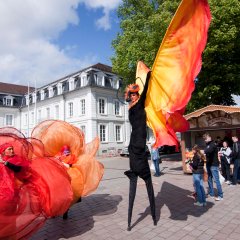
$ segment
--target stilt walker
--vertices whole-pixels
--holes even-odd
[[[154,226],[157,225],[155,210],[155,202],[153,186],[145,148],[147,135],[146,130],[146,124],[152,129],[155,139],[154,147],[159,147],[165,145],[174,145],[178,148],[178,141],[176,136],[176,132],[185,132],[190,126],[183,116],[185,108],[190,98],[195,86],[194,81],[200,71],[202,63],[201,56],[207,41],[207,34],[210,23],[211,17],[209,6],[207,0],[182,0],[166,32],[157,54],[151,71],[143,62],[138,62],[136,73],[136,83],[128,86],[126,90],[125,100],[129,103],[129,119],[132,129],[129,147],[130,170],[124,172],[130,180],[128,220],[128,230],[131,231],[131,223],[132,213],[136,191],[138,176],[142,178],[146,184]]]
[[[129,200],[128,221],[128,230],[131,231],[131,225],[132,211],[135,197],[136,193],[137,182],[138,176],[142,178],[145,181],[147,189],[151,210],[154,225],[156,225],[155,202],[154,193],[152,183],[151,174],[148,162],[148,158],[147,154],[145,150],[147,133],[146,127],[146,121],[145,102],[148,85],[150,74],[149,72],[141,97],[138,92],[140,90],[139,85],[135,84],[129,85],[126,92],[126,100],[130,102],[129,107],[129,120],[132,126],[132,130],[131,134],[130,143],[128,148],[129,150],[130,166],[130,170],[126,171],[125,174],[130,180]]]

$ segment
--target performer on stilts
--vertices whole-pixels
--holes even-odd
[[[129,120],[132,126],[132,130],[129,147],[130,169],[124,173],[130,178],[128,221],[128,230],[131,231],[131,224],[132,212],[135,196],[138,176],[142,178],[146,184],[154,225],[157,225],[154,194],[150,171],[147,158],[145,151],[146,139],[146,124],[152,129],[155,140],[154,147],[158,147],[166,145],[178,147],[178,140],[176,136],[176,132],[183,132],[189,129],[189,124],[183,116],[187,104],[190,99],[195,86],[194,81],[200,71],[202,63],[201,56],[207,41],[207,34],[210,23],[211,17],[209,6],[207,0],[182,0],[169,26],[163,39],[153,64],[151,71],[142,61],[138,62],[136,73],[136,83],[128,86],[126,90],[126,100],[130,101],[129,108]]]
[[[130,180],[129,200],[128,219],[128,231],[132,230],[131,229],[131,225],[132,211],[135,197],[136,193],[137,182],[138,176],[142,178],[145,181],[150,204],[151,212],[154,224],[155,225],[157,224],[156,220],[155,207],[155,203],[154,192],[152,183],[151,174],[148,162],[148,158],[147,154],[145,150],[146,144],[147,131],[146,120],[145,103],[146,95],[148,87],[148,83],[150,75],[150,72],[149,72],[141,97],[138,92],[140,90],[139,85],[135,84],[129,85],[126,93],[127,101],[130,101],[129,108],[129,119],[132,129],[129,147],[128,148],[129,152],[130,166],[130,170],[126,171],[125,174]]]

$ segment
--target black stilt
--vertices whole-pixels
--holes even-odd
[[[130,181],[129,196],[129,200],[128,217],[128,226],[127,230],[130,231],[131,231],[131,223],[133,207],[135,198],[137,185],[137,181],[138,177],[131,171],[126,171],[125,173],[128,177]]]
[[[157,224],[156,218],[155,205],[155,199],[153,187],[152,180],[150,176],[149,178],[148,178],[144,180],[146,184],[147,191],[150,204],[151,212],[152,217],[154,225],[156,226]]]

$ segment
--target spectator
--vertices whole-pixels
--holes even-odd
[[[232,157],[234,165],[233,174],[233,179],[232,184],[235,185],[237,184],[238,178],[238,174],[240,167],[240,141],[239,143],[238,138],[237,136],[233,136],[232,138],[233,142],[233,146]]]
[[[226,183],[228,184],[232,183],[230,181],[230,156],[232,152],[226,141],[223,142],[223,148],[222,146],[219,152],[218,151],[219,160],[221,163],[221,168],[222,174],[225,179]]]
[[[200,151],[199,147],[196,144],[192,149],[192,151],[194,155],[191,163],[190,164],[190,165],[192,169],[193,177],[194,189],[195,187],[197,202],[193,204],[195,205],[198,206],[206,206],[206,199],[204,187],[203,183],[204,165],[205,157]]]
[[[215,180],[217,189],[218,195],[215,199],[216,201],[220,201],[223,200],[223,194],[221,184],[219,178],[219,169],[218,152],[216,144],[214,142],[211,137],[208,133],[204,133],[203,137],[206,143],[206,148],[205,146],[204,152],[206,155],[206,164],[208,176],[209,195],[213,198],[214,198],[214,192],[213,183],[213,179]]]
[[[155,171],[154,177],[155,175],[155,177],[159,177],[160,175],[160,171],[159,162],[160,158],[158,148],[157,148],[152,145],[151,152],[151,157],[154,165]]]

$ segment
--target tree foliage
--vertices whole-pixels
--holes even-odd
[[[192,111],[204,106],[211,104],[231,105],[235,104],[230,94],[240,95],[240,27],[240,4],[239,0],[209,0],[209,3],[212,15],[212,19],[209,31],[207,45],[203,55],[203,64],[202,69],[195,82],[195,90],[192,95],[192,98],[187,107],[187,111]],[[156,54],[169,24],[181,0],[123,0],[118,9],[118,16],[120,20],[120,25],[121,31],[112,44],[116,54],[112,58],[113,71],[122,76],[126,84],[135,81],[136,64],[140,60],[144,61],[147,66],[151,67],[154,61]]]

